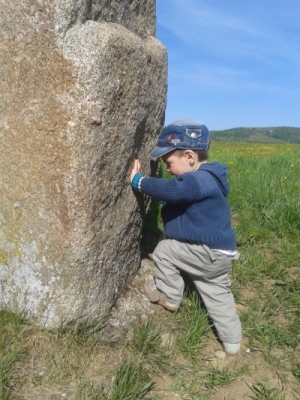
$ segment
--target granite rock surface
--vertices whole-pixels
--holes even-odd
[[[142,161],[145,175],[151,173],[149,154],[163,125],[166,101],[167,71],[167,57],[165,48],[155,37],[155,0],[117,0],[58,0],[50,2],[43,0],[20,0],[16,2],[0,0],[0,263],[0,306],[15,311],[24,311],[41,325],[52,326],[80,317],[100,318],[107,315],[125,286],[133,279],[140,265],[139,243],[143,216],[146,212],[148,200],[134,194],[129,183],[129,173],[136,153]]]

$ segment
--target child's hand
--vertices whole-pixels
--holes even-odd
[[[130,181],[131,183],[134,177],[137,173],[141,173],[142,172],[142,168],[140,163],[138,159],[137,158],[134,162],[134,164],[130,177]]]

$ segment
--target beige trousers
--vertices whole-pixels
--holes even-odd
[[[211,250],[208,246],[181,242],[171,239],[165,239],[158,244],[154,252],[153,257],[155,268],[155,280],[157,288],[166,298],[171,304],[180,304],[183,296],[184,286],[184,282],[180,274],[180,270],[186,272],[192,279],[206,307],[208,313],[213,322],[221,342],[236,343],[240,342],[242,335],[241,324],[237,314],[234,299],[230,288],[231,284],[228,274],[231,271],[234,260],[238,258],[239,254],[234,257],[225,255],[220,252]]]

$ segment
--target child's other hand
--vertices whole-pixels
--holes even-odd
[[[131,183],[134,177],[137,173],[141,173],[142,169],[141,165],[138,159],[137,159],[134,161],[134,165],[130,175],[130,181]]]

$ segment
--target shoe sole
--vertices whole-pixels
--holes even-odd
[[[169,311],[174,311],[178,310],[180,306],[179,305],[177,306],[169,306],[166,304],[160,299],[156,304],[162,305],[161,306]]]
[[[229,356],[235,356],[239,354],[239,351],[238,351],[234,353],[227,352],[224,348],[224,352]]]

